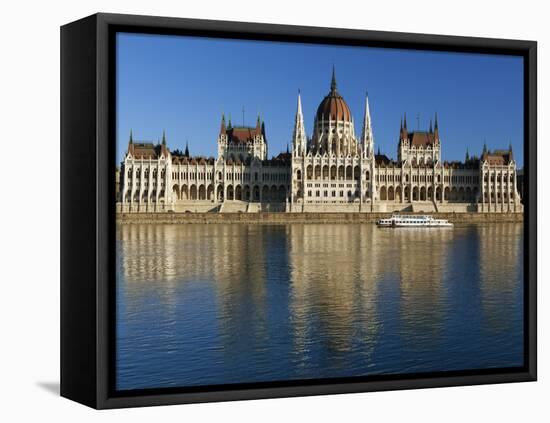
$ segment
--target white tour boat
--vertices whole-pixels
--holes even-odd
[[[439,219],[435,219],[431,216],[427,215],[392,215],[391,218],[381,219],[377,221],[377,225],[383,227],[427,227],[431,228],[436,227],[452,227],[454,223],[452,223],[447,220]]]

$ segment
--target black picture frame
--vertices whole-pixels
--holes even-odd
[[[525,41],[280,25],[111,14],[99,13],[61,27],[61,325],[61,395],[96,409],[219,401],[406,389],[510,382],[535,381],[537,377],[537,283],[536,251],[537,223],[536,173],[537,105],[537,43]],[[518,55],[524,58],[524,139],[525,157],[524,192],[525,266],[524,307],[525,361],[523,368],[414,374],[409,375],[212,386],[197,388],[156,389],[119,393],[113,389],[114,304],[115,164],[115,62],[114,37],[118,31],[157,34],[189,35],[241,39],[267,40],[441,51]]]

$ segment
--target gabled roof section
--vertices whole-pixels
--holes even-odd
[[[225,130],[228,136],[228,140],[230,143],[243,144],[253,140],[257,136],[262,134],[261,127],[232,127]]]
[[[430,145],[434,145],[436,143],[436,139],[433,133],[424,131],[416,131],[408,133],[408,138],[411,146],[422,147],[426,147]]]
[[[159,159],[161,152],[161,147],[159,144],[155,144],[151,142],[132,142],[129,146],[128,152],[135,158],[140,159]]]

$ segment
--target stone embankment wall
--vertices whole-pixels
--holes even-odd
[[[199,223],[206,224],[229,223],[262,224],[322,223],[374,223],[381,218],[389,217],[392,213],[277,213],[262,212],[258,213],[117,213],[116,219],[118,223],[124,224],[141,223],[159,223],[182,224]],[[523,213],[432,213],[433,218],[446,219],[454,223],[483,223],[506,222],[523,222]]]

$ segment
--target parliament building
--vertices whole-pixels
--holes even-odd
[[[131,132],[126,154],[118,172],[117,211],[126,213],[167,212],[348,212],[386,212],[405,211],[430,213],[439,212],[523,212],[523,207],[518,194],[516,165],[511,146],[507,149],[489,151],[485,145],[479,157],[466,155],[464,162],[448,162],[441,159],[442,148],[437,115],[426,131],[408,130],[406,115],[401,119],[396,160],[376,152],[368,98],[366,96],[360,136],[356,135],[354,118],[348,105],[338,91],[333,69],[330,89],[319,105],[314,120],[311,135],[307,135],[299,93],[290,150],[269,159],[265,124],[259,117],[253,127],[235,126],[222,115],[217,144],[217,158],[193,157],[188,151],[170,151],[164,133],[159,143],[135,141]]]

